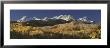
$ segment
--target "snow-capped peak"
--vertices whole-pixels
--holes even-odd
[[[87,21],[87,17],[85,15],[84,17],[77,19],[83,21]]]
[[[48,17],[45,17],[41,20],[47,21],[48,19]]]
[[[26,21],[26,17],[28,16],[23,16],[23,17],[16,21],[18,22],[22,22]]]
[[[89,20],[85,15],[84,17],[77,19],[81,21],[93,23],[95,21]]]
[[[75,20],[74,19],[71,15],[58,15],[60,16],[56,16],[51,19],[62,19],[67,21],[71,20]]]
[[[32,18],[35,20],[41,20],[41,19],[34,17]]]

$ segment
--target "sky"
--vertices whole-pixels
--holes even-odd
[[[86,16],[91,20],[95,21],[96,22],[101,22],[101,10],[10,10],[10,20],[17,20],[21,18],[23,16],[28,16],[30,18],[34,17],[41,18],[47,17],[50,18],[55,16],[64,15],[71,15],[76,19]]]

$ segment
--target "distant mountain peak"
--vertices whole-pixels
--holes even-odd
[[[41,20],[41,19],[34,17],[33,16],[33,20]]]
[[[46,21],[50,18],[47,17],[44,17],[42,20]]]
[[[25,22],[27,17],[28,16],[24,16],[18,20],[16,21],[19,22]]]
[[[87,16],[84,16],[84,17],[77,19],[81,21],[93,23],[95,21],[89,20]]]
[[[70,20],[74,20],[74,18],[70,15],[61,15],[53,17],[53,19],[60,19],[68,21]]]

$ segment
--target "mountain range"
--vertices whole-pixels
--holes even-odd
[[[93,23],[95,22],[90,20],[85,16],[81,18],[77,19],[76,20],[73,16],[69,15],[58,15],[60,16],[55,16],[51,18],[45,17],[41,19],[40,18],[32,17],[31,20],[26,21],[28,20],[26,19],[30,17],[24,16],[18,20],[16,21],[19,22],[24,22],[29,23],[25,25],[27,25],[40,26],[52,26],[58,24],[68,23],[72,21],[76,21],[86,23]]]
[[[34,17],[33,16],[31,20],[40,20],[44,21],[53,20],[63,20],[67,21],[78,20],[86,22],[91,22],[89,23],[95,22],[90,20],[85,16],[81,18],[77,19],[76,20],[73,16],[69,15],[58,15],[60,16],[55,16],[51,18],[45,17],[42,19]],[[19,22],[25,22],[27,17],[28,16],[24,16],[18,20],[16,21]]]
[[[14,22],[25,22],[24,25],[27,25],[27,26],[33,26],[36,27],[36,26],[52,26],[57,24],[64,24],[64,23],[68,23],[72,21],[75,21],[75,22],[86,23],[88,24],[94,23],[95,22],[90,20],[86,16],[82,17],[83,18],[75,19],[73,16],[70,15],[59,15],[59,16],[55,16],[51,18],[45,17],[41,19],[40,18],[33,17],[31,18],[32,19],[27,21],[27,20],[30,17],[24,16],[21,18],[19,20],[15,21]],[[13,22],[13,21],[12,22]]]
[[[37,38],[35,39],[45,39],[43,38],[48,39],[62,39],[60,38],[64,39],[66,38],[79,39],[83,39],[81,38],[85,39],[89,39],[100,38],[101,26],[98,24],[94,24],[94,21],[89,20],[88,17],[84,17],[77,19],[76,20],[73,16],[69,15],[58,15],[60,16],[55,16],[51,18],[45,17],[41,19],[40,18],[32,17],[30,21],[29,19],[27,22],[28,17],[29,18],[31,17],[24,16],[18,20],[14,21],[11,21],[10,26],[10,34],[12,35],[10,35],[12,39],[15,38],[13,39],[24,38],[22,39],[28,38],[29,40],[29,38],[33,39]]]

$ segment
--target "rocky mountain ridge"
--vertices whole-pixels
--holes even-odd
[[[72,21],[76,20],[86,22],[93,23],[94,21],[87,19],[89,18],[85,16],[81,18],[77,19],[76,19],[71,15],[58,15],[60,16],[55,16],[51,18],[45,17],[41,19],[36,17],[32,17],[31,21],[32,20],[39,21],[37,20],[43,21],[56,20],[63,20],[69,22],[67,21]],[[16,21],[19,22],[26,22],[27,16],[24,16],[18,20]]]

